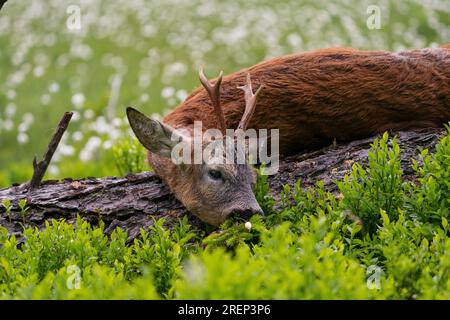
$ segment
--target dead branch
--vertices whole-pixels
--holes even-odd
[[[72,112],[66,112],[60,121],[56,130],[49,144],[46,152],[44,156],[43,160],[37,163],[36,157],[34,157],[33,164],[34,172],[31,180],[29,186],[31,191],[39,187],[48,167],[55,152],[60,142],[62,137],[68,126],[73,114]]]

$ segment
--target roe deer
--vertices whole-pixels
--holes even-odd
[[[289,154],[305,149],[311,149],[330,145],[335,138],[338,142],[368,137],[388,130],[402,130],[427,127],[440,127],[450,119],[450,45],[439,47],[393,53],[385,51],[361,51],[349,48],[324,49],[274,58],[224,77],[220,75],[212,86],[200,70],[200,79],[204,88],[195,89],[190,96],[161,122],[150,119],[132,108],[127,108],[127,116],[134,132],[142,144],[149,150],[148,159],[153,168],[187,209],[204,221],[217,226],[229,216],[235,214],[246,218],[254,213],[263,213],[252,192],[254,177],[252,169],[248,164],[194,165],[176,165],[170,160],[171,150],[178,141],[190,138],[194,121],[201,121],[204,129],[219,127],[223,131],[228,127],[279,129],[279,146],[281,154]],[[264,84],[264,89],[253,94],[250,77],[258,87]],[[189,133],[180,134],[181,128]],[[259,104],[255,109],[257,95]]]

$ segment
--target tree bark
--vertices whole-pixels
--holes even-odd
[[[3,6],[7,1],[8,0],[0,0],[0,10],[1,10]]]
[[[154,219],[164,217],[168,226],[176,224],[179,217],[188,214],[189,221],[196,228],[202,229],[206,226],[193,215],[189,214],[170,192],[160,179],[150,172],[139,173],[120,177],[90,178],[76,180],[68,179],[61,181],[44,181],[39,189],[29,190],[27,183],[0,190],[0,204],[3,199],[10,199],[12,203],[11,222],[7,216],[5,208],[0,205],[0,225],[5,227],[20,240],[23,228],[21,211],[18,205],[19,199],[26,199],[28,208],[26,215],[26,225],[41,229],[45,227],[45,220],[63,218],[70,223],[74,223],[78,214],[94,225],[98,224],[101,219],[105,224],[105,232],[109,235],[117,226],[127,230],[131,240],[138,236],[140,228],[148,229],[153,223]],[[284,184],[293,184],[301,178],[303,187],[313,186],[318,180],[323,180],[326,189],[333,193],[339,193],[333,180],[339,180],[349,173],[353,163],[357,162],[363,165],[367,163],[367,154],[374,137],[328,147],[310,152],[305,152],[280,160],[279,173],[269,177],[269,184],[276,199]],[[414,173],[410,166],[412,158],[418,159],[419,152],[418,147],[427,148],[432,152],[439,139],[445,134],[447,130],[431,128],[396,133],[398,143],[401,148],[401,161],[405,179],[414,179]]]

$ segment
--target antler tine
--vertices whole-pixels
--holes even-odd
[[[199,70],[199,78],[201,83],[208,93],[212,102],[213,107],[218,120],[221,131],[224,133],[226,132],[226,125],[224,116],[223,111],[221,107],[220,100],[220,87],[221,85],[223,72],[221,71],[215,83],[213,84],[208,80],[204,74],[202,66]]]
[[[254,94],[253,92],[251,78],[249,73],[247,73],[246,84],[243,86],[239,86],[238,88],[244,90],[245,104],[245,110],[237,129],[246,130],[248,125],[255,110],[257,98],[260,92],[264,85],[260,85],[260,86]]]

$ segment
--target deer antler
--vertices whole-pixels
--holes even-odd
[[[220,100],[220,84],[221,86],[223,72],[221,71],[214,85],[206,78],[203,72],[203,68],[200,66],[199,73],[199,78],[201,83],[208,93],[212,102],[213,107],[217,117],[221,131],[225,134],[226,130],[226,125],[224,116],[223,111],[221,107]]]
[[[246,130],[249,123],[254,112],[256,105],[256,101],[259,93],[263,87],[263,85],[260,86],[254,94],[253,92],[252,85],[250,75],[251,74],[247,73],[246,84],[243,86],[239,86],[238,88],[243,90],[245,94],[245,110],[237,129]]]

